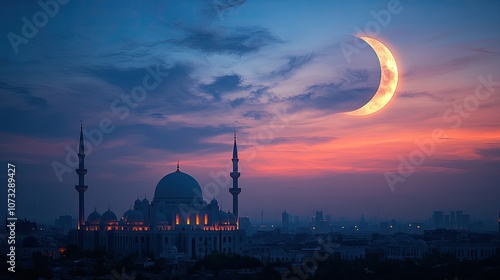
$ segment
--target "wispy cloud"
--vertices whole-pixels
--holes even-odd
[[[0,81],[0,98],[3,100],[0,103],[0,107],[11,107],[15,106],[17,110],[23,111],[30,110],[37,110],[46,109],[48,105],[47,100],[41,97],[33,95],[33,88]]]
[[[484,58],[484,54],[480,53],[479,54],[469,55],[451,58],[446,61],[442,61],[435,63],[425,64],[413,66],[411,69],[403,74],[403,78],[410,78],[414,79],[417,78],[437,76],[443,74],[448,74],[465,69],[470,66],[474,63]]]
[[[242,86],[242,77],[236,74],[227,75],[216,77],[212,83],[208,84],[203,84],[199,85],[199,88],[213,96],[216,101],[220,101],[221,97],[224,93],[228,93],[240,90],[244,90],[249,88],[249,86]]]
[[[407,91],[399,93],[398,94],[398,98],[405,98],[410,99],[421,98],[425,98],[438,102],[451,102],[455,99],[454,98],[448,95],[440,96],[440,95],[428,92],[412,92]]]
[[[270,77],[280,77],[287,78],[291,76],[294,72],[301,68],[305,65],[311,62],[318,56],[312,53],[308,53],[310,54],[301,55],[287,56],[286,58],[287,62],[283,65],[269,74]]]
[[[240,56],[258,51],[268,45],[278,43],[282,41],[276,37],[265,28],[254,26],[255,27],[248,26],[250,27],[226,28],[221,27],[218,29],[187,29],[184,38],[172,41],[182,46],[212,54],[232,54]]]

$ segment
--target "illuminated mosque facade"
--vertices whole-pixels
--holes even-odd
[[[229,190],[233,197],[233,212],[226,212],[221,210],[215,197],[209,204],[203,199],[200,185],[193,177],[181,171],[178,163],[176,171],[164,176],[157,184],[152,202],[145,198],[135,200],[134,207],[126,211],[120,218],[110,209],[101,214],[95,210],[88,215],[87,220],[84,219],[84,193],[88,188],[84,182],[84,177],[87,172],[84,165],[84,149],[83,132],[81,127],[79,147],[79,166],[76,172],[79,177],[79,184],[74,187],[79,192],[79,208],[78,229],[73,232],[73,239],[81,249],[86,250],[104,249],[107,253],[111,253],[116,257],[121,257],[132,254],[138,257],[193,258],[201,258],[209,254],[217,252],[229,253],[238,253],[242,251],[246,242],[246,233],[238,228],[238,196],[241,190],[238,186],[238,179],[240,175],[238,171],[238,157],[236,139],[235,134],[232,159],[233,170],[230,174],[234,184]]]

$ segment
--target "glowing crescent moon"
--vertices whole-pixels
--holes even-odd
[[[368,43],[374,50],[378,57],[381,69],[381,77],[379,86],[377,91],[370,101],[360,108],[356,110],[347,113],[345,114],[360,116],[372,114],[378,111],[388,104],[391,99],[394,95],[398,84],[398,71],[396,62],[394,57],[387,47],[377,40],[367,37],[358,37]]]

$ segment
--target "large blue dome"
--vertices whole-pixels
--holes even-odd
[[[102,214],[101,219],[101,224],[107,225],[109,224],[113,224],[117,223],[117,217],[115,213],[108,209],[107,211]]]
[[[201,198],[202,194],[201,188],[198,182],[191,176],[178,170],[174,172],[169,174],[168,174],[161,179],[158,183],[155,190],[154,199],[186,199]]]

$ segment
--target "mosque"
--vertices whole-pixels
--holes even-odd
[[[241,190],[238,186],[238,179],[240,175],[238,171],[238,155],[235,133],[232,159],[233,170],[230,174],[234,184],[229,190],[233,197],[233,212],[225,212],[221,210],[215,197],[209,204],[203,199],[200,185],[192,176],[181,171],[178,163],[175,171],[164,176],[157,184],[152,202],[145,198],[135,200],[134,207],[126,211],[120,218],[110,209],[101,214],[95,210],[84,220],[84,194],[88,187],[84,182],[84,177],[87,172],[84,163],[85,156],[84,151],[83,131],[81,126],[79,148],[79,165],[75,172],[79,175],[79,184],[74,187],[79,192],[79,206],[78,229],[72,232],[72,239],[82,250],[91,250],[102,249],[118,258],[132,254],[138,257],[191,258],[202,258],[207,255],[216,252],[231,253],[238,253],[242,251],[246,242],[246,236],[245,231],[238,228],[238,196]]]

